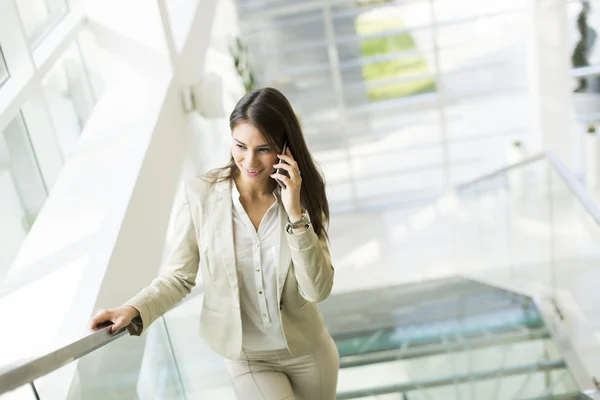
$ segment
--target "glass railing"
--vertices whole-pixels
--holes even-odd
[[[463,185],[457,191],[459,210],[469,210],[460,222],[462,255],[465,271],[463,275],[537,297],[557,316],[556,329],[563,335],[567,335],[572,345],[571,351],[581,356],[581,372],[591,378],[591,374],[600,370],[600,353],[594,331],[600,328],[600,292],[596,288],[600,271],[600,209],[578,178],[573,175],[553,153],[545,153]],[[590,390],[597,390],[597,381],[588,379]]]
[[[455,267],[463,276],[367,291],[335,295],[321,305],[325,319],[340,352],[339,399],[488,399],[579,399],[597,395],[597,387],[591,372],[600,370],[579,356],[590,349],[587,332],[574,322],[578,313],[593,321],[600,321],[600,313],[594,318],[600,298],[593,298],[595,266],[600,260],[599,234],[600,212],[580,184],[551,153],[531,158],[462,186],[456,190],[456,210],[445,213],[445,218],[454,222],[447,238]],[[70,373],[74,376],[66,398],[105,399],[169,399],[204,398],[235,399],[223,359],[210,350],[198,337],[197,324],[202,296],[189,299],[155,322],[141,338],[130,337],[124,332],[112,337],[104,330],[27,361],[0,366],[0,399],[54,398],[52,384],[59,374]],[[449,254],[440,252],[439,257],[450,259]],[[75,366],[70,361],[81,359]]]
[[[458,278],[446,278],[432,281],[343,294],[330,298],[322,307],[325,319],[340,352],[340,370],[337,399],[524,399],[579,398],[580,389],[567,364],[560,346],[554,341],[536,304],[528,297],[466,279]]]
[[[600,209],[578,180],[552,153],[529,159],[514,167],[505,169],[462,186],[457,191],[460,207],[468,211],[468,224],[462,224],[470,233],[461,236],[471,272],[483,277],[497,277],[515,285],[537,290],[541,294],[550,295],[559,302],[566,293],[571,293],[584,315],[592,315],[600,302],[600,292],[596,298],[589,297],[594,291],[584,290],[585,281],[574,281],[573,276],[589,276],[591,285],[596,267],[600,262]],[[586,298],[577,298],[577,293],[585,293]]]
[[[147,331],[145,340],[129,336],[124,328],[117,335],[111,335],[106,328],[90,334],[64,346],[58,346],[29,360],[23,360],[0,366],[0,400],[33,399],[110,399],[114,400],[129,399],[187,399],[186,391],[178,366],[165,316],[155,322]],[[61,387],[56,382],[68,382],[67,388]],[[71,362],[79,359],[77,364]],[[63,378],[71,373],[68,379]]]

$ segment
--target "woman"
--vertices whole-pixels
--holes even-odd
[[[232,157],[228,165],[201,178],[185,181],[185,200],[178,210],[175,222],[174,249],[160,275],[146,288],[119,308],[99,311],[89,324],[95,330],[107,322],[112,322],[111,332],[116,332],[126,326],[132,334],[138,335],[190,292],[195,284],[198,268],[202,271],[205,289],[200,325],[201,334],[211,348],[225,357],[236,395],[240,399],[281,399],[334,400],[339,364],[337,348],[325,327],[317,303],[328,298],[333,284],[334,270],[331,264],[325,227],[329,212],[323,179],[309,152],[298,121],[288,100],[277,89],[265,88],[250,92],[239,101],[229,118],[232,135]],[[286,143],[286,154],[278,154]]]

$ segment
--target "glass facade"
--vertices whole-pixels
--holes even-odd
[[[9,77],[8,65],[24,71],[10,71],[16,74],[27,70],[27,53],[36,51],[35,47],[67,13],[69,9],[67,0],[16,0],[16,14],[10,14],[11,7],[0,6],[0,22],[8,30],[0,31],[0,38],[6,46],[0,52],[0,98],[3,105],[16,104],[17,114],[9,107],[0,109],[0,113],[6,112],[10,113],[0,129],[0,244],[0,282],[4,278],[46,200],[48,193],[62,166],[64,155],[71,154],[75,148],[84,125],[88,119],[95,104],[95,100],[77,40],[72,41],[58,57],[57,61],[41,79],[37,73],[30,78],[37,83],[27,97],[21,97],[1,86]],[[12,17],[20,17],[20,21],[5,19]],[[22,35],[20,40],[14,39],[10,35],[15,36]],[[22,22],[24,37],[20,26]]]
[[[3,56],[1,48],[0,49],[0,85],[2,85],[9,77],[9,73]]]
[[[30,43],[37,44],[49,30],[55,24],[68,12],[68,5],[66,0],[18,0],[16,1],[26,34]]]
[[[0,244],[0,282],[4,276],[8,268],[14,259],[21,244],[33,224],[47,197],[47,191],[41,176],[37,160],[31,145],[24,119],[20,112],[0,134]]]
[[[332,2],[301,7],[291,2],[267,2],[255,3],[238,0],[243,37],[259,86],[274,86],[286,93],[301,118],[304,131],[311,148],[320,150],[318,156],[327,176],[336,176],[328,180],[328,192],[335,210],[363,209],[407,202],[423,202],[440,195],[446,188],[506,164],[508,148],[528,133],[526,58],[526,31],[524,2],[514,0],[492,5],[470,0]],[[326,155],[334,149],[342,149],[337,159]],[[338,178],[335,170],[347,169],[347,176]]]
[[[42,82],[49,107],[63,153],[67,157],[74,152],[81,132],[94,107],[95,101],[86,69],[81,56],[78,43],[74,41],[44,78]]]

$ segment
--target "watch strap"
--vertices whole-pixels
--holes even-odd
[[[299,228],[310,224],[310,219],[309,221],[307,210],[303,208],[302,212],[302,216],[299,221],[292,222],[289,217],[289,215],[288,214],[287,220],[288,224],[291,228],[292,229],[297,229]]]

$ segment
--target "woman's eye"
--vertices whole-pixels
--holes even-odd
[[[236,145],[237,147],[241,149],[245,149],[245,147],[241,145],[237,144]]]
[[[262,148],[258,150],[261,152],[268,152],[271,150],[267,148]]]

